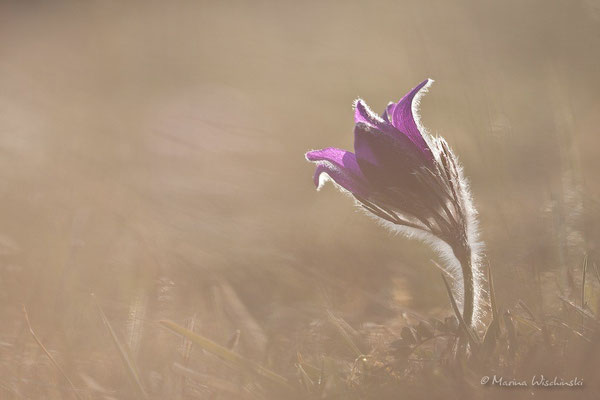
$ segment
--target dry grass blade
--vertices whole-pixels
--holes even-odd
[[[173,363],[173,371],[183,376],[218,390],[238,396],[243,396],[243,392],[241,388],[228,381],[215,376],[198,372],[178,363]]]
[[[478,351],[479,345],[479,341],[470,329],[466,324],[460,312],[457,304],[455,300],[450,286],[444,274],[441,274],[443,280],[447,290],[451,303],[453,310],[459,321],[460,326],[467,338],[474,352]]]
[[[296,366],[300,376],[300,379],[303,385],[307,392],[312,393],[314,389],[314,383],[313,381],[308,374],[304,369],[300,363],[297,363]]]
[[[184,337],[183,338],[182,349],[182,353],[184,365],[186,365],[187,366],[192,353],[193,347],[193,342]],[[187,323],[187,329],[194,331],[196,323],[196,316],[193,316]]]
[[[585,297],[586,277],[587,270],[588,264],[588,257],[587,253],[584,257],[584,259],[582,269],[583,269],[582,274],[582,290],[581,307],[585,309],[586,305]]]
[[[169,320],[163,320],[158,322],[163,326],[177,334],[184,336],[200,347],[204,350],[241,369],[251,371],[286,389],[295,390],[289,383],[287,379],[251,360],[245,358],[236,353],[231,351],[225,347],[218,344]]]
[[[575,292],[576,294],[577,288],[575,282],[575,280],[572,269],[568,268],[566,272],[567,276],[567,285],[569,289],[569,295],[574,295]]]
[[[529,327],[535,329],[533,330],[541,331],[542,329],[533,322],[530,321],[518,315],[513,315],[512,317],[517,321]]]
[[[516,335],[516,330],[513,323],[512,319],[512,315],[508,309],[504,314],[504,319],[506,327],[508,333],[509,347],[509,353],[512,359],[515,357],[517,351],[518,343]]]
[[[355,354],[358,357],[362,356],[363,352],[359,348],[354,342],[338,318],[332,312],[328,310],[327,312],[330,320],[337,329],[346,344]]]
[[[319,381],[322,373],[322,370],[311,364],[305,361],[300,353],[297,353],[298,364],[302,367],[303,371],[314,381],[314,380]]]
[[[127,338],[126,343],[134,356],[138,354],[144,329],[143,322],[146,313],[147,301],[145,294],[140,290],[136,295],[130,305],[129,310],[128,320],[126,325],[127,329]]]
[[[125,344],[119,340],[113,328],[100,305],[96,301],[96,305],[103,322],[106,327],[117,350],[121,360],[124,365],[129,377],[142,398],[148,399],[148,395],[142,383],[140,375],[136,365],[132,357]]]
[[[482,346],[481,357],[484,358],[492,354],[496,347],[497,339],[498,338],[499,322],[498,320],[494,319],[489,325],[486,330],[484,336]]]
[[[12,398],[25,398],[16,391],[10,387],[0,382],[0,389],[2,389],[9,393],[14,397]]]
[[[54,366],[68,383],[77,399],[83,400],[78,391],[71,380],[66,373],[49,352],[43,344],[39,339],[35,333],[30,323],[27,311],[24,305],[22,307],[26,323],[31,334],[37,344],[42,350],[46,355]]]
[[[499,318],[496,299],[493,278],[491,272],[491,267],[488,263],[488,268],[487,270],[488,274],[487,279],[488,277],[489,294],[491,306],[492,314],[492,320],[487,329],[484,335],[483,344],[484,349],[484,353],[489,354],[493,351],[496,343],[496,340],[499,335],[500,324],[499,323]]]
[[[488,278],[489,293],[492,313],[493,320],[499,320],[498,310],[497,305],[495,293],[495,288],[493,278],[491,271],[491,267],[488,263],[488,274],[487,278]]]
[[[238,328],[227,342],[227,348],[232,351],[234,351],[238,345],[240,340],[241,332]]]
[[[526,312],[528,316],[532,321],[536,322],[536,319],[534,315],[530,309],[524,302],[523,300],[519,300],[517,304]]]
[[[566,304],[570,306],[580,313],[582,316],[586,317],[596,324],[600,324],[600,323],[595,317],[595,316],[588,311],[577,305],[568,299],[562,296],[558,296],[561,301]]]
[[[589,343],[593,343],[591,339],[587,337],[575,328],[571,326],[570,325],[559,318],[555,317],[551,317],[552,321],[557,323],[558,325],[559,326],[565,328],[579,338]]]
[[[585,295],[586,281],[586,277],[588,262],[588,257],[587,252],[584,257],[582,269],[582,280],[581,301],[581,306],[585,311],[587,304],[586,305]],[[585,321],[583,315],[581,321],[582,329],[582,333],[585,329]]]

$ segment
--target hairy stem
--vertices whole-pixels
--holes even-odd
[[[459,252],[454,251],[460,263],[463,277],[464,294],[463,295],[463,311],[462,315],[466,325],[470,327],[473,321],[474,305],[474,280],[470,252],[470,248]]]

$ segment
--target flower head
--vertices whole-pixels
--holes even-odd
[[[353,195],[360,206],[393,230],[428,241],[445,258],[447,271],[454,277],[456,293],[463,305],[463,317],[469,325],[478,315],[480,299],[480,273],[478,269],[480,244],[477,238],[476,216],[467,183],[457,159],[443,138],[430,136],[419,123],[417,108],[420,98],[433,81],[428,79],[419,84],[396,103],[390,103],[381,115],[376,114],[359,98],[355,103],[354,153],[336,148],[327,148],[306,153],[306,159],[317,164],[314,180],[319,190],[328,179],[333,181],[340,189]]]

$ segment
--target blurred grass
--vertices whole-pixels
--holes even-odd
[[[134,387],[137,389],[139,397],[143,399],[148,399],[148,395],[142,381],[141,376],[130,348],[119,339],[117,335],[105,314],[101,306],[97,304],[98,311],[104,324],[108,331],[115,348],[117,351],[121,360],[125,370],[128,374]]]
[[[160,324],[177,334],[181,335],[190,340],[195,344],[199,346],[206,351],[215,355],[223,360],[232,364],[238,369],[245,370],[255,373],[268,379],[272,382],[283,387],[288,390],[293,390],[287,379],[268,369],[252,361],[241,356],[233,351],[189,330],[178,325],[171,321],[165,320],[161,320]]]
[[[215,340],[241,331],[237,352],[278,372],[294,366],[299,352],[318,369],[322,362],[310,354],[348,357],[348,348],[322,311],[330,308],[352,327],[381,326],[395,335],[409,322],[431,316],[442,319],[452,311],[427,247],[387,234],[330,187],[317,194],[312,186],[312,167],[303,160],[305,150],[329,146],[352,148],[352,101],[360,95],[377,111],[428,76],[437,81],[422,102],[422,121],[433,132],[443,134],[461,158],[472,185],[495,281],[498,309],[513,309],[520,299],[538,316],[566,308],[582,316],[556,294],[580,303],[583,257],[587,254],[586,294],[591,309],[598,306],[590,271],[597,271],[599,237],[598,135],[600,79],[597,75],[600,14],[596,1],[435,2],[390,1],[367,5],[360,2],[138,2],[0,2],[0,11],[0,241],[0,346],[1,396],[61,398],[68,395],[59,376],[34,349],[23,322],[20,305],[26,304],[40,338],[75,383],[94,381],[93,397],[133,396],[117,354],[109,347],[89,293],[94,292],[117,332],[131,328],[130,341],[139,342],[136,360],[153,397],[206,397],[210,390],[173,376],[170,366],[186,358],[177,354],[172,335],[155,328],[154,320],[169,319],[181,325],[196,314],[199,334]],[[188,369],[214,376],[228,376],[231,371],[197,352],[190,355]],[[144,298],[144,313],[133,313]],[[246,393],[262,393],[258,388],[247,388]]]

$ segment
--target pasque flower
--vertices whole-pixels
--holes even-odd
[[[470,192],[457,158],[443,138],[430,136],[420,124],[417,111],[420,98],[433,81],[425,80],[409,92],[398,103],[390,103],[381,115],[374,114],[361,98],[355,101],[354,153],[336,148],[329,148],[306,152],[306,158],[317,165],[314,177],[315,184],[320,189],[327,180],[331,180],[343,191],[350,193],[362,208],[392,230],[427,241],[444,258],[444,268],[454,279],[453,290],[463,309],[462,314],[466,324],[471,325],[478,320],[481,298],[481,273],[479,268],[481,245],[478,239],[476,213],[472,203]]]

